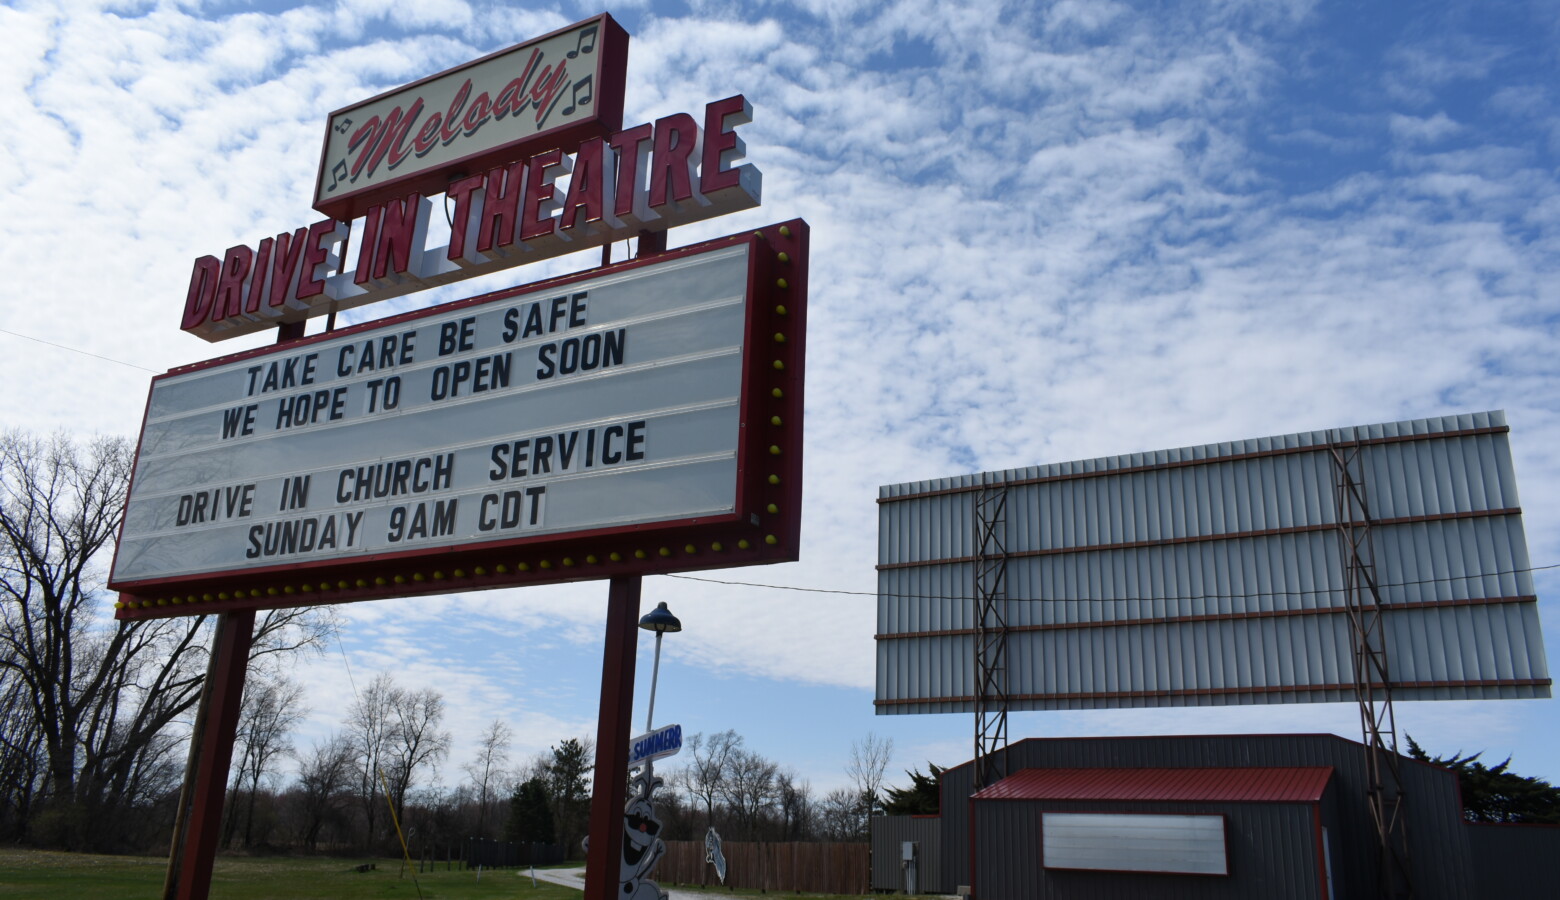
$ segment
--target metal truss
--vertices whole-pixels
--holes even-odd
[[[992,483],[984,475],[982,486],[973,496],[974,597],[975,609],[975,686],[974,789],[978,790],[1005,777],[1008,728],[1007,638],[1008,633],[1006,519],[1007,486],[1005,482]]]
[[[1353,674],[1366,751],[1367,793],[1378,841],[1378,893],[1381,898],[1408,898],[1413,896],[1405,808],[1407,798],[1401,777],[1384,622],[1384,612],[1377,581],[1363,455],[1360,441],[1341,442],[1335,432],[1328,437],[1335,478],[1336,519],[1342,555],[1345,601],[1353,642]]]

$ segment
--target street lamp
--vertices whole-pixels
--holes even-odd
[[[646,728],[647,733],[652,730],[653,712],[662,638],[666,632],[680,632],[682,628],[680,620],[668,610],[667,602],[658,603],[658,607],[642,617],[639,622],[639,628],[656,633],[655,651]]]

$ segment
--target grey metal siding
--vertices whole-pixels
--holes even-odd
[[[1486,900],[1511,900],[1517,898],[1550,895],[1560,890],[1560,836],[1560,826],[1538,825],[1521,825],[1469,824],[1468,830],[1476,872],[1477,897]]]
[[[919,889],[922,894],[952,893],[957,886],[944,881],[941,818],[932,817],[895,816],[879,816],[871,818],[872,871],[871,885],[874,890],[898,891],[903,889],[903,872],[901,866],[902,842],[911,841],[919,843],[918,860]]]
[[[1008,490],[1006,529],[1010,710],[1349,701],[1351,656],[1331,463],[1326,433],[1313,432],[883,487],[880,514],[877,698],[879,714],[967,712],[974,708],[972,493],[945,493],[892,501],[925,491],[958,491],[986,481],[1014,483]],[[1546,698],[1551,692],[1507,434],[1482,432],[1367,446],[1361,451],[1371,505],[1377,581],[1387,609],[1387,646],[1400,700]],[[1499,412],[1344,429],[1368,439],[1505,427]],[[1200,464],[1132,471],[1133,467],[1190,461]],[[1230,459],[1287,448],[1301,452]]]
[[[1323,801],[1323,823],[1329,826],[1338,898],[1371,896],[1376,884],[1375,830],[1365,801],[1367,780],[1363,746],[1333,735],[1262,735],[1254,736],[1169,736],[1134,738],[1029,739],[1013,744],[1005,751],[1006,773],[1028,768],[1281,766],[1333,766],[1333,783]],[[1474,896],[1473,862],[1453,773],[1405,759],[1402,770],[1407,796],[1407,824],[1417,897],[1450,899]],[[943,772],[941,797],[944,877],[953,884],[969,884],[972,766],[965,764]],[[982,844],[991,836],[981,833]]]

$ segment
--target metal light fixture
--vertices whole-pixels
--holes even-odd
[[[657,608],[642,617],[639,622],[639,628],[656,633],[656,640],[652,679],[646,728],[647,733],[652,731],[653,713],[662,639],[665,633],[682,631],[681,621],[669,611],[667,603],[663,601],[658,604]]]

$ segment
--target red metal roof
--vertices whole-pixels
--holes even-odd
[[[1332,767],[1173,768],[1086,768],[1024,769],[975,794],[973,800],[1058,800],[1176,802],[1241,802],[1274,803],[1319,801],[1333,771]]]

